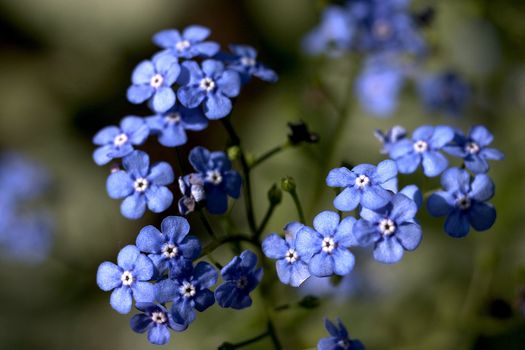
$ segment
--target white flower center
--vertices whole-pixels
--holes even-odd
[[[135,191],[140,192],[144,192],[148,187],[149,183],[147,179],[143,178],[137,178],[134,183],[134,187]]]
[[[128,136],[124,133],[120,133],[122,134],[118,134],[114,139],[113,142],[115,146],[119,147],[126,143],[128,140]]]
[[[187,40],[183,40],[178,42],[177,42],[175,46],[178,51],[183,51],[190,47],[191,45],[191,43]]]
[[[210,78],[206,77],[201,80],[199,84],[200,89],[201,89],[208,92],[212,91],[215,87],[215,82]]]
[[[166,322],[167,320],[166,314],[160,311],[156,311],[158,312],[154,312],[151,314],[151,318],[153,321],[154,322],[158,324],[162,324]]]
[[[157,74],[153,76],[150,81],[150,85],[154,88],[159,88],[162,84],[164,79],[161,74]]]
[[[348,340],[346,339],[341,339],[343,340],[339,340],[337,343],[338,346],[344,349],[348,349],[350,344]]]
[[[219,171],[215,170],[211,171],[208,171],[206,175],[206,181],[213,183],[215,185],[217,185],[221,183],[223,179],[222,176]]]
[[[420,140],[413,144],[413,148],[415,152],[420,153],[421,153],[425,152],[428,148],[428,143],[424,141]]]
[[[370,182],[370,178],[365,175],[360,175],[356,178],[355,183],[355,185],[359,188],[363,188],[369,184]]]
[[[390,219],[383,219],[379,224],[379,230],[380,230],[382,234],[387,236],[391,235],[395,232],[396,228],[396,226],[394,222]]]
[[[193,284],[189,283],[191,282],[184,281],[182,285],[182,286],[179,287],[179,290],[180,294],[186,298],[190,298],[196,295],[196,289]]]
[[[242,65],[247,66],[254,66],[256,64],[256,60],[254,58],[248,57],[241,57],[240,61]]]
[[[165,257],[169,258],[173,258],[177,256],[178,252],[178,247],[173,244],[165,244],[162,248],[162,252]]]
[[[467,209],[471,206],[471,202],[470,198],[467,197],[469,196],[462,196],[457,199],[456,203],[459,208],[463,210]]]
[[[475,154],[479,152],[480,150],[480,148],[478,144],[474,142],[470,142],[466,144],[465,149],[468,153],[473,154]]]
[[[299,256],[297,252],[293,249],[289,249],[286,254],[285,256],[285,260],[289,263],[292,264],[298,260],[299,258]]]
[[[242,289],[246,288],[248,284],[248,279],[244,276],[243,276],[239,278],[236,283],[237,288]]]
[[[176,112],[168,114],[164,118],[164,120],[166,123],[171,125],[177,123],[181,121],[181,117],[180,113]]]
[[[336,245],[332,237],[325,237],[322,242],[322,250],[325,252],[330,254],[336,247]]]
[[[134,279],[132,273],[129,271],[124,271],[121,276],[121,280],[123,285],[129,286],[133,283]]]

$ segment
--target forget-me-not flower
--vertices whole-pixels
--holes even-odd
[[[423,76],[418,83],[418,90],[424,105],[430,112],[443,113],[453,116],[461,116],[465,109],[469,100],[470,94],[470,88],[457,74],[450,72],[446,72],[441,74]]]
[[[377,167],[369,164],[362,164],[355,167],[351,170],[345,167],[332,169],[329,173],[326,179],[326,184],[331,187],[340,187],[344,188],[342,192],[335,197],[333,204],[338,210],[345,211],[349,211],[354,210],[360,203],[364,208],[375,209],[385,206],[390,200],[393,192],[397,192],[397,171],[396,164],[391,160],[386,160],[379,163]]]
[[[159,55],[150,60],[145,60],[138,64],[132,74],[132,85],[128,88],[127,97],[130,102],[138,104],[150,99],[150,105],[155,112],[161,113],[165,112],[174,106],[176,101],[176,96],[171,86],[175,83],[180,73],[181,69],[176,58],[169,55]]]
[[[211,41],[203,41],[210,35],[210,31],[208,28],[198,25],[192,25],[184,29],[182,33],[174,29],[163,30],[154,35],[153,42],[165,50],[165,52],[177,57],[188,59],[198,56],[205,56],[210,57],[216,54],[220,48],[219,44]]]
[[[223,60],[225,61],[228,68],[236,71],[240,74],[242,83],[245,83],[249,81],[252,75],[262,80],[273,83],[277,81],[278,77],[276,73],[258,61],[257,60],[257,52],[253,47],[246,45],[230,45],[229,48],[232,54],[225,54]]]
[[[430,196],[427,203],[427,207],[430,214],[434,216],[447,216],[444,227],[445,231],[452,237],[462,237],[467,235],[471,226],[478,231],[483,231],[489,229],[494,224],[496,217],[496,209],[487,201],[493,197],[495,191],[494,184],[490,178],[484,174],[477,174],[472,181],[469,173],[465,170],[457,168],[452,168],[444,172],[441,178],[441,184],[444,191],[437,191]]]
[[[197,203],[204,201],[206,197],[205,194],[204,181],[199,173],[193,173],[183,176],[179,177],[178,184],[179,182],[179,189],[183,196],[179,199],[178,204],[178,208],[181,215],[186,215],[191,212],[195,210]]]
[[[439,152],[445,146],[454,138],[454,133],[453,129],[447,126],[432,126],[426,125],[418,128],[414,131],[411,139],[407,138],[401,140],[390,146],[389,155],[396,162],[399,173],[407,174],[415,172],[419,165],[422,164],[424,174],[429,177],[437,176],[447,168],[448,162],[447,158]]]
[[[359,340],[355,339],[355,340],[350,339],[348,332],[346,328],[343,324],[339,318],[337,325],[336,325],[329,320],[325,318],[325,327],[330,335],[330,337],[326,338],[320,339],[317,345],[317,350],[364,350],[365,348],[363,344]]]
[[[96,134],[93,139],[93,143],[99,146],[93,153],[93,158],[97,165],[104,165],[108,163],[113,159],[117,158],[121,158],[129,154],[133,151],[135,146],[143,144],[149,135],[149,129],[143,118],[132,116],[127,116],[121,120],[120,127],[114,126],[105,127]]]
[[[147,339],[152,344],[159,345],[163,345],[168,343],[170,339],[170,329],[180,332],[187,329],[188,325],[179,314],[170,312],[163,306],[159,304],[149,303],[137,303],[136,308],[143,313],[136,314],[131,318],[130,323],[132,330],[138,333],[143,333],[147,332]]]
[[[309,270],[312,275],[319,277],[329,276],[334,274],[343,276],[351,272],[354,266],[355,260],[354,255],[347,249],[356,243],[352,234],[352,230],[356,219],[352,217],[346,217],[342,221],[336,212],[329,211],[325,211],[318,214],[313,221],[313,228],[305,226],[298,231],[295,244],[298,255],[309,264]]]
[[[136,240],[136,245],[142,252],[147,253],[149,257],[155,265],[160,274],[169,271],[170,275],[179,273],[191,266],[193,260],[197,259],[201,250],[201,246],[199,240],[194,236],[188,236],[191,227],[185,218],[176,216],[170,216],[163,219],[161,226],[161,231],[151,225],[142,228]]]
[[[181,81],[181,86],[177,92],[178,98],[183,105],[188,108],[195,108],[202,104],[205,115],[211,120],[225,118],[231,112],[232,106],[230,98],[236,97],[240,92],[241,81],[239,75],[236,71],[229,69],[225,69],[224,64],[220,61],[208,59],[202,62],[202,69],[196,61],[187,61],[182,64],[183,70]]]
[[[125,314],[130,312],[132,305],[132,298],[137,302],[142,302],[146,303],[154,301],[156,292],[154,284],[148,282],[152,277],[154,273],[154,265],[150,259],[145,255],[140,253],[139,249],[132,245],[128,245],[119,252],[117,259],[118,266],[111,262],[103,262],[99,267],[97,273],[97,283],[100,289],[104,291],[113,291],[110,298],[110,305],[119,313]]]
[[[405,128],[401,126],[397,125],[389,129],[385,133],[378,129],[375,130],[374,135],[382,144],[384,148],[380,149],[382,154],[388,154],[391,145],[402,139],[403,139],[407,136],[407,132]]]
[[[415,218],[418,208],[415,202],[402,193],[394,194],[391,202],[386,206],[380,209],[374,210],[363,208],[360,214],[361,218],[354,224],[353,234],[358,244],[362,246],[374,245],[373,255],[375,260],[384,263],[390,264],[400,261],[404,254],[404,250],[411,251],[415,250],[421,242],[422,236],[421,226],[415,222]]]
[[[249,294],[255,289],[262,279],[263,273],[262,268],[257,268],[257,258],[256,254],[248,250],[244,250],[240,256],[236,256],[220,271],[224,282],[215,290],[215,297],[219,305],[224,308],[242,309],[251,306],[252,300]]]
[[[263,241],[262,246],[263,251],[266,256],[272,259],[276,259],[276,268],[279,279],[282,283],[297,287],[301,285],[304,281],[310,277],[310,273],[308,269],[308,263],[303,260],[296,249],[296,243],[297,233],[304,225],[298,222],[290,222],[284,227],[285,239],[274,233],[270,235]]]
[[[173,196],[169,189],[165,187],[174,181],[174,175],[171,166],[165,162],[159,162],[150,167],[149,157],[145,152],[139,151],[134,151],[123,159],[122,164],[125,170],[118,170],[114,172],[108,177],[106,185],[107,191],[110,197],[114,199],[118,199],[125,198],[121,205],[121,212],[124,217],[131,219],[136,219],[142,217],[145,211],[147,206],[152,212],[159,213],[165,210],[172,204]]]

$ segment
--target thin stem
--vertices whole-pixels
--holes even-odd
[[[275,349],[276,350],[280,350],[283,348],[282,347],[278,338],[275,328],[271,319],[269,319],[268,324],[268,332],[270,336]]]
[[[199,215],[200,219],[204,226],[207,232],[212,238],[214,240],[218,239],[217,238],[216,234],[215,234],[213,229],[202,209],[197,210],[197,211]]]
[[[228,243],[237,242],[245,242],[249,243],[253,245],[257,248],[260,249],[259,241],[253,238],[243,234],[232,234],[234,235],[229,235],[221,239],[215,239],[205,247],[201,253],[200,257],[206,256],[211,253],[216,249],[224,244]]]
[[[244,177],[244,184],[243,188],[245,193],[245,200],[246,213],[250,230],[254,236],[256,232],[256,223],[253,205],[250,174],[250,168],[246,159],[246,157],[240,143],[241,142],[239,137],[229,119],[230,118],[221,119],[222,123],[229,135],[231,141],[233,145],[239,147],[240,153],[240,160],[243,173]]]
[[[257,229],[255,237],[257,237],[257,238],[261,235],[269,221],[276,207],[276,204],[271,203],[258,229]]]
[[[251,169],[255,169],[254,168],[270,158],[284,150],[290,146],[290,145],[289,141],[285,143],[277,146],[271,149],[259,157],[254,161],[252,163],[250,166]]]
[[[306,224],[304,213],[297,193],[296,190],[293,190],[289,192],[292,197],[293,200],[296,207],[300,222],[304,224],[305,222]]]
[[[270,335],[269,331],[265,331],[265,332],[255,337],[238,343],[232,344],[227,344],[229,345],[229,349],[237,349],[254,343]]]

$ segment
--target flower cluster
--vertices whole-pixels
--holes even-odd
[[[39,262],[47,256],[51,248],[53,221],[49,213],[33,204],[44,195],[51,184],[50,178],[45,170],[17,153],[3,152],[0,157],[0,247],[3,253],[21,261],[30,262]]]
[[[420,69],[428,51],[420,29],[422,23],[418,22],[418,14],[410,11],[409,6],[410,0],[348,0],[345,5],[331,5],[325,8],[319,25],[306,35],[303,41],[303,47],[306,52],[313,55],[324,54],[334,57],[350,52],[366,54],[365,64],[355,83],[356,96],[367,113],[380,117],[389,117],[396,108],[400,91],[407,80],[414,79],[423,104],[429,112],[434,112],[457,116],[463,113],[470,96],[470,89],[457,74],[448,70],[438,73],[426,73]],[[414,58],[407,61],[407,56]]]

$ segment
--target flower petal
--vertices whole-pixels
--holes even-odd
[[[173,243],[180,243],[188,234],[190,230],[190,226],[188,222],[185,218],[178,216],[170,216],[162,220],[161,226],[161,231],[167,236],[169,241]]]
[[[334,198],[333,204],[336,209],[343,211],[352,211],[357,207],[360,202],[362,194],[360,190],[354,186],[346,188],[339,194]]]
[[[143,60],[145,61],[140,62],[133,71],[132,76],[132,82],[134,85],[149,84],[151,79],[155,74],[155,68],[152,62],[148,60]]]
[[[496,219],[496,210],[491,204],[487,203],[474,203],[470,209],[468,215],[469,220],[472,227],[478,231],[483,231],[488,229],[492,227]]]
[[[429,141],[430,146],[435,150],[440,149],[447,144],[453,140],[454,136],[454,131],[451,127],[445,126],[435,126],[433,134]]]
[[[378,209],[383,207],[389,203],[392,197],[392,193],[378,185],[373,185],[371,186],[366,186],[363,191],[361,199],[361,205],[366,208],[371,209]]]
[[[406,196],[402,194],[396,194],[392,199],[392,209],[390,215],[390,217],[394,220],[399,224],[409,221],[413,220],[417,212],[417,206],[415,202]]]
[[[438,175],[446,169],[448,165],[448,161],[446,157],[441,154],[441,153],[433,151],[428,151],[423,153],[423,157],[422,164],[424,170],[424,174],[429,177],[433,177]]]
[[[143,252],[150,253],[160,253],[161,251],[162,245],[166,243],[165,237],[158,229],[151,225],[149,225],[142,228],[139,233],[136,240],[136,245],[138,249]]]
[[[471,185],[471,190],[469,194],[469,197],[478,201],[482,202],[486,201],[490,199],[494,196],[495,191],[495,187],[493,182],[490,177],[484,174],[476,175]]]
[[[360,219],[355,223],[353,230],[353,234],[358,244],[359,245],[365,247],[370,245],[377,241],[381,236],[377,229],[376,225],[368,221]]]
[[[173,90],[169,87],[160,87],[153,96],[152,103],[153,109],[157,112],[162,113],[167,111],[175,105],[176,100],[176,96]]]
[[[395,162],[391,160],[385,160],[380,162],[377,167],[373,176],[372,181],[375,184],[382,184],[388,181],[397,176],[397,167]]]
[[[156,297],[156,289],[154,284],[148,282],[138,281],[131,284],[131,289],[133,293],[133,297],[136,302],[154,302]]]
[[[121,277],[122,275],[122,270],[118,266],[113,263],[109,262],[103,262],[99,267],[97,271],[97,277],[96,275],[97,282],[97,286],[104,291],[109,291],[122,285]]]
[[[432,194],[429,198],[427,202],[427,209],[431,215],[436,217],[448,215],[455,207],[455,200],[453,196],[448,192],[441,191],[437,191]]]
[[[487,128],[481,125],[477,125],[479,126],[475,126],[470,130],[469,134],[470,138],[476,142],[479,146],[484,147],[489,145],[493,140],[493,136]]]
[[[209,288],[213,286],[217,283],[218,275],[217,271],[210,263],[200,261],[195,267],[193,273],[194,278],[196,282],[198,282],[200,288],[202,289]]]
[[[226,70],[220,77],[217,81],[217,84],[223,94],[229,97],[234,97],[239,95],[241,83],[239,74],[232,70]]]
[[[399,241],[403,247],[405,249],[409,251],[415,250],[419,245],[422,239],[422,233],[421,226],[417,224],[413,223],[408,223],[398,226],[396,230],[395,236]]]
[[[126,314],[131,311],[132,303],[131,289],[125,285],[115,289],[112,293],[110,299],[110,304],[114,310],[122,314]]]
[[[449,169],[445,171],[441,177],[441,184],[444,189],[449,192],[453,192],[458,191],[464,194],[468,193],[470,185],[470,176],[467,171],[456,167]]]
[[[337,168],[331,170],[328,175],[326,181],[327,186],[332,187],[346,187],[355,184],[356,175],[347,168],[345,167],[341,167]]]
[[[144,195],[136,192],[129,196],[125,198],[120,207],[121,213],[124,217],[131,219],[137,219],[143,216],[146,209],[146,199]]]
[[[153,95],[155,91],[153,87],[149,85],[133,85],[128,88],[127,93],[127,98],[131,103],[138,104],[142,103],[147,100]]]
[[[177,91],[177,96],[182,105],[188,108],[195,108],[199,106],[203,101],[206,97],[206,93],[196,85],[187,85],[180,87]]]
[[[148,181],[155,185],[162,186],[166,186],[171,184],[174,180],[174,174],[171,165],[165,162],[161,162],[154,164],[151,168],[149,175],[147,177]]]
[[[345,247],[349,247],[357,244],[357,243],[353,234],[353,227],[356,221],[357,220],[353,217],[350,216],[343,219],[338,226],[334,238],[335,242],[340,246]]]
[[[133,182],[129,175],[124,171],[118,171],[111,174],[110,175],[107,180],[106,185],[107,192],[110,198],[117,199],[123,198],[129,196],[134,190],[133,186]]]
[[[400,261],[403,256],[404,251],[402,246],[396,239],[390,238],[385,238],[377,243],[374,248],[373,255],[374,259],[379,262],[387,264],[392,264]]]
[[[165,210],[170,207],[173,201],[173,195],[171,191],[167,187],[163,186],[150,186],[145,192],[145,196],[147,200],[147,205],[148,209],[155,213],[159,213]]]
[[[136,246],[132,245],[128,245],[121,249],[117,257],[117,263],[119,267],[126,271],[132,271],[134,267],[136,261],[140,254],[139,250]]]
[[[343,276],[349,274],[352,270],[355,264],[355,257],[351,252],[346,249],[335,249],[332,254],[334,262],[334,273],[338,275]]]
[[[324,277],[332,275],[334,272],[334,256],[322,252],[317,254],[312,257],[309,263],[309,270],[312,275],[319,277]]]
[[[262,250],[266,256],[272,259],[280,259],[284,258],[289,248],[285,240],[281,237],[274,233],[266,237],[262,243]]]
[[[299,230],[297,234],[296,242],[295,246],[297,251],[303,260],[307,262],[310,260],[311,256],[317,253],[321,250],[322,239],[318,232],[309,227],[305,226]]]
[[[147,337],[149,342],[152,344],[159,345],[164,345],[168,343],[170,339],[170,334],[168,329],[166,325],[162,325],[156,324],[154,326],[149,329]]]
[[[205,102],[204,108],[204,112],[207,117],[212,120],[220,119],[226,116],[231,112],[232,106],[230,99],[221,93],[217,92],[215,93],[209,94]]]
[[[324,236],[330,236],[334,235],[336,231],[340,221],[339,213],[338,215],[336,212],[330,211],[323,211],[316,216],[313,221],[313,225],[315,229],[319,233]]]
[[[448,216],[445,222],[445,230],[450,236],[458,238],[463,237],[467,235],[470,227],[467,214],[460,210],[453,210]]]

